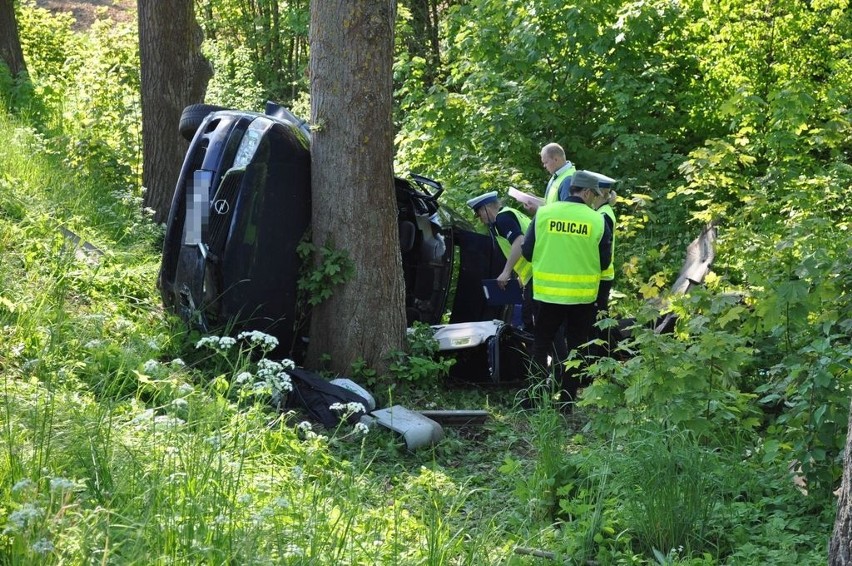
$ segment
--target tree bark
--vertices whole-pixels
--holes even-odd
[[[331,355],[331,370],[347,374],[351,363],[361,358],[381,373],[387,369],[387,353],[402,349],[405,332],[404,296],[393,173],[392,84],[392,57],[395,4],[393,0],[324,0],[311,3],[310,57],[311,121],[314,127],[311,152],[312,176],[312,230],[314,243],[346,250],[355,267],[354,276],[334,292],[332,297],[315,308],[312,318],[308,360],[315,368],[324,354]]]
[[[188,144],[181,136],[178,129],[181,113],[187,105],[202,102],[213,70],[200,51],[202,32],[195,19],[192,2],[177,0],[138,0],[139,41],[140,49],[143,156],[143,185],[146,189],[142,204],[154,210],[154,222],[164,222],[167,218],[176,182]]]
[[[837,513],[833,533],[829,545],[829,566],[846,566],[852,564],[852,404],[850,404],[849,425],[845,448],[844,467],[837,507]]]
[[[13,0],[0,0],[0,60],[6,64],[12,77],[17,77],[27,72],[26,66],[20,42],[19,34],[16,19]]]

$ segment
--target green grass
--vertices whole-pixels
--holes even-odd
[[[447,437],[432,449],[409,453],[396,433],[376,428],[366,434],[347,426],[330,432],[304,423],[301,415],[276,412],[269,401],[275,385],[264,382],[255,391],[238,377],[248,371],[258,382],[257,362],[238,346],[222,353],[202,348],[161,308],[156,289],[159,231],[140,213],[137,196],[74,173],[47,141],[3,114],[0,125],[0,185],[0,367],[3,390],[0,425],[0,564],[543,564],[550,557],[563,564],[586,558],[601,564],[822,564],[833,514],[822,510],[792,487],[784,462],[746,449],[667,442],[658,432],[612,441],[580,428],[596,414],[581,407],[570,421],[548,406],[525,412],[515,406],[515,392],[404,387],[393,395],[410,408],[488,408],[492,418],[482,427],[446,428]],[[84,253],[62,234],[63,225],[97,247],[100,253]]]

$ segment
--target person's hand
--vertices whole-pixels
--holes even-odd
[[[608,200],[608,204],[613,205],[617,200],[617,194],[615,190],[610,190]]]
[[[505,289],[508,282],[510,278],[510,273],[502,272],[496,279],[498,285],[501,289]]]

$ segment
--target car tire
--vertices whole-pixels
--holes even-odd
[[[179,123],[179,130],[182,137],[188,141],[192,140],[197,130],[206,116],[211,113],[222,110],[227,110],[227,108],[220,106],[205,104],[193,104],[185,108],[182,113]]]

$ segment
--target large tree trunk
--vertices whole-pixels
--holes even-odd
[[[141,92],[143,131],[143,184],[146,188],[143,204],[155,211],[154,221],[163,223],[167,218],[176,182],[188,144],[181,136],[178,129],[181,113],[187,105],[202,102],[213,70],[200,52],[202,33],[195,19],[193,8],[194,3],[180,0],[138,0],[139,37],[141,70]]]
[[[850,405],[849,425],[845,447],[844,468],[837,507],[837,513],[833,533],[829,547],[829,566],[845,566],[852,565],[852,405]]]
[[[325,0],[311,3],[310,60],[312,143],[311,151],[313,208],[312,212],[313,242],[346,250],[355,267],[354,276],[334,292],[332,297],[315,308],[312,318],[308,361],[316,367],[323,354],[331,355],[332,370],[346,374],[352,361],[362,358],[381,373],[386,369],[386,354],[402,348],[405,331],[404,297],[395,194],[393,185],[392,78],[392,54],[395,5],[394,0]]]
[[[27,71],[20,41],[16,20],[13,0],[0,0],[0,60],[6,64],[12,76],[16,77]]]

